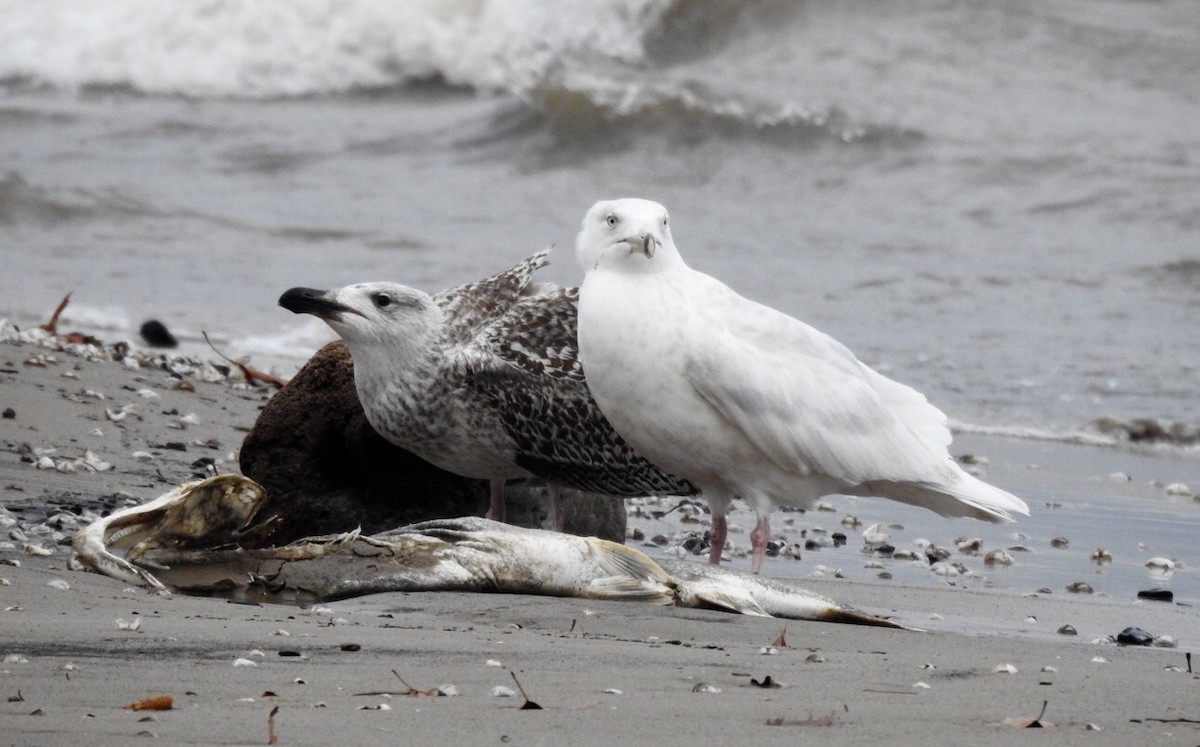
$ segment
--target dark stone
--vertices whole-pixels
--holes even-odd
[[[1137,592],[1137,598],[1155,601],[1169,602],[1173,602],[1173,593],[1171,590],[1158,588],[1147,590],[1142,590]]]
[[[368,424],[354,389],[352,361],[345,345],[339,341],[325,346],[267,403],[240,450],[241,472],[265,487],[268,496],[261,515],[279,514],[282,523],[269,540],[277,545],[307,536],[349,531],[360,526],[367,535],[424,520],[484,514],[488,501],[488,483],[444,472],[385,440]],[[562,500],[565,531],[624,542],[626,512],[622,500],[565,490]],[[545,514],[542,490],[512,485],[505,490],[508,522],[523,526],[539,526]]]
[[[148,320],[141,325],[140,332],[142,338],[149,346],[157,348],[176,348],[178,344],[177,340],[174,336],[163,323],[156,320]]]
[[[16,419],[16,413],[14,409],[10,407],[3,410],[2,417],[5,419]]]
[[[1147,632],[1137,627],[1128,627],[1116,636],[1116,642],[1121,645],[1151,646],[1155,637]]]

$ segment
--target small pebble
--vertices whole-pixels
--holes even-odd
[[[15,419],[16,413],[13,408],[9,407],[4,409],[2,415],[3,419]]]
[[[1066,590],[1072,593],[1083,593],[1090,594],[1095,592],[1092,586],[1086,582],[1080,581],[1069,584],[1066,588]]]

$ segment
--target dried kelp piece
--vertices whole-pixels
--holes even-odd
[[[286,381],[267,373],[252,368],[242,361],[231,359],[216,348],[209,338],[206,332],[202,332],[203,339],[218,356],[238,369],[249,383],[261,382],[279,389],[286,385]]]
[[[172,696],[161,694],[155,694],[139,700],[124,706],[124,710],[139,711],[150,711],[173,710],[173,700]]]
[[[537,703],[529,699],[514,672],[510,670],[510,674],[525,701],[519,710],[541,710],[544,708]]]
[[[1048,701],[1044,700],[1043,705],[1038,717],[1033,719],[1025,718],[1011,718],[1005,720],[1005,724],[1014,728],[1055,728],[1056,725],[1052,722],[1048,722],[1043,720],[1048,705]]]

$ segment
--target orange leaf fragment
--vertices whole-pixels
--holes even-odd
[[[157,710],[169,710],[173,709],[173,698],[168,695],[163,695],[159,694],[150,696],[134,702],[124,707],[124,709],[134,711]]]

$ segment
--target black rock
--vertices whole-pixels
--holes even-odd
[[[1173,592],[1169,589],[1155,588],[1154,589],[1138,591],[1137,598],[1155,601],[1169,602],[1173,602]]]
[[[177,340],[164,324],[156,320],[148,320],[141,325],[140,332],[141,336],[148,346],[159,348],[175,348],[179,345]]]
[[[1128,627],[1116,636],[1116,642],[1121,645],[1151,646],[1155,637],[1147,632],[1137,627]]]
[[[5,419],[15,419],[16,413],[13,408],[6,408],[3,410],[2,417]]]

